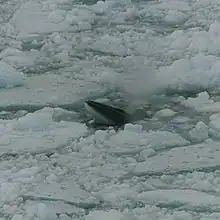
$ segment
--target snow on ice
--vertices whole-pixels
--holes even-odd
[[[219,139],[220,123],[219,84],[220,80],[219,43],[220,29],[219,14],[220,6],[219,1],[200,0],[194,1],[167,0],[155,2],[120,0],[94,2],[94,4],[78,4],[74,1],[60,0],[29,1],[20,1],[20,7],[10,6],[2,2],[1,7],[10,14],[7,19],[1,20],[0,35],[0,107],[15,105],[23,106],[32,105],[43,106],[39,111],[21,113],[19,118],[0,119],[0,219],[23,220],[75,219],[90,220],[108,219],[125,220],[135,219],[180,220],[210,220],[219,219],[220,202],[219,198],[220,184]],[[129,123],[117,131],[112,128],[94,131],[81,122],[67,120],[70,115],[74,118],[76,114],[57,108],[46,107],[47,104],[68,104],[76,102],[94,92],[103,95],[112,83],[124,88],[130,95],[146,97],[150,91],[159,92],[174,91],[180,94],[174,105],[158,110],[153,119],[147,121],[152,125],[157,122],[165,126],[147,129],[144,125]],[[176,106],[180,106],[190,114],[181,115]],[[181,96],[181,92],[188,94],[193,91],[196,96]],[[185,134],[179,129],[186,129]]]
[[[0,88],[8,88],[12,87],[21,86],[24,84],[23,78],[23,74],[15,70],[14,68],[7,64],[3,62],[0,62]]]

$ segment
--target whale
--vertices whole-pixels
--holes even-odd
[[[85,109],[87,112],[87,114],[91,116],[96,124],[103,125],[107,125],[111,126],[118,125],[123,125],[131,121],[132,117],[130,114],[123,110],[112,106],[95,101],[94,101],[88,100],[90,101],[85,101],[84,104]]]
[[[147,111],[142,109],[138,109],[132,114],[129,113],[124,110],[102,103],[95,101],[88,100],[90,101],[84,101],[84,106],[88,116],[89,114],[93,119],[95,124],[99,125],[116,126],[114,125],[120,126],[124,125],[124,124],[133,122],[147,118],[149,118],[152,116]]]

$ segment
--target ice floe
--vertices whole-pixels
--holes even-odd
[[[4,62],[0,62],[0,87],[3,88],[9,88],[18,86],[22,86],[24,83],[23,77],[24,79],[24,77],[22,73],[17,71],[11,66]]]
[[[77,1],[59,0],[31,1],[1,2],[0,35],[0,107],[19,106],[21,110],[27,106],[26,110],[15,113],[16,119],[0,119],[0,218],[16,220],[43,219],[73,219],[92,220],[110,219],[123,220],[128,219],[141,220],[146,219],[171,220],[212,220],[220,218],[219,195],[220,188],[219,157],[220,106],[218,98],[220,74],[219,47],[220,26],[219,17],[220,4],[218,0],[206,0],[184,1],[177,0],[151,1],[140,1],[134,2],[129,0],[97,1],[81,4]],[[182,114],[174,105],[156,111],[156,117],[148,121],[149,127],[137,124],[126,124],[123,128],[117,129],[94,130],[79,122],[73,121],[77,113],[57,108],[45,107],[49,104],[64,105],[74,103],[93,94],[104,94],[107,89],[116,86],[122,87],[133,97],[143,96],[147,103],[148,92],[156,93],[170,90],[181,94],[175,103],[191,114]],[[157,122],[165,125],[158,128],[150,127]],[[190,92],[197,93],[196,97],[191,97]],[[105,96],[101,101],[109,99]],[[138,102],[134,97],[132,102]],[[1,116],[7,113],[2,111]]]

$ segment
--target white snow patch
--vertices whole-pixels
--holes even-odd
[[[49,108],[45,108],[34,113],[30,113],[24,116],[17,120],[10,121],[3,127],[3,131],[0,136],[0,155],[4,154],[13,153],[21,153],[28,152],[32,153],[41,152],[48,152],[48,150],[57,148],[67,144],[72,140],[84,136],[87,131],[87,127],[83,124],[78,123],[74,122],[60,121],[59,123],[52,120],[53,109]]]
[[[32,192],[27,193],[26,196],[38,197],[41,196],[51,198],[55,198],[59,200],[65,201],[69,202],[68,201],[75,203],[83,202],[84,201],[88,203],[90,202],[94,202],[97,200],[93,197],[87,192],[79,187],[75,182],[71,180],[72,181],[66,181],[62,183],[62,185],[59,184],[54,182],[49,184],[40,184],[33,188]]]
[[[209,43],[209,36],[207,32],[205,31],[198,31],[200,32],[196,32],[192,34],[191,43],[190,41],[189,48],[190,50],[195,53],[203,53],[208,51]]]
[[[215,167],[220,165],[219,159],[220,155],[219,146],[219,142],[213,142],[205,143],[183,147],[171,149],[170,151],[163,152],[159,154],[149,158],[144,162],[136,163],[134,168],[131,173],[137,175],[152,173],[166,173],[184,170],[194,171],[198,169]]]
[[[0,61],[0,88],[8,88],[12,87],[19,86],[23,85],[23,75],[22,73],[17,71],[12,67],[4,62]]]
[[[114,4],[114,2],[108,1],[97,1],[97,3],[91,6],[91,9],[95,14],[100,15],[101,15],[108,12],[110,7]]]
[[[189,144],[189,141],[188,141],[183,138],[178,134],[166,131],[150,131],[145,139],[140,140],[140,142],[142,146],[146,146],[153,149],[157,150],[165,148],[179,147],[182,146]]]
[[[0,203],[11,202],[12,202],[17,199],[18,199],[18,198],[22,192],[21,191],[21,184],[17,183],[2,182],[2,184],[0,181]]]
[[[174,111],[168,108],[164,108],[166,109],[163,109],[159,111],[155,114],[155,116],[160,117],[169,117],[174,116],[177,112]]]
[[[182,124],[187,123],[193,120],[187,117],[182,116],[178,116],[178,117],[172,119],[172,122],[178,124]]]
[[[15,27],[9,23],[7,23],[3,24],[5,23],[1,24],[0,31],[1,35],[5,36],[3,37],[11,38],[17,35],[17,31]]]
[[[203,122],[201,121],[197,123],[195,127],[194,129],[193,127],[193,129],[189,131],[189,136],[191,140],[196,141],[203,141],[209,137],[208,131],[209,133],[209,127]]]
[[[214,88],[219,89],[219,73],[215,67],[217,64],[219,67],[219,61],[216,56],[199,54],[189,58],[181,58],[175,61],[169,66],[164,66],[160,67],[156,73],[156,75],[161,84],[161,88],[169,88],[179,90],[190,90],[190,91],[203,88],[204,89],[216,87]]]
[[[97,198],[98,198],[102,201],[110,202],[112,203],[116,203],[120,201],[127,200],[133,200],[138,196],[138,192],[135,191],[135,189],[131,189],[131,188],[129,185],[125,184],[111,184],[111,185],[106,187],[102,190],[97,193],[96,194]]]
[[[51,21],[51,22],[56,24],[60,23],[65,19],[66,11],[62,10],[56,10],[52,12],[51,12],[48,17],[49,21]]]
[[[47,205],[43,203],[39,203],[37,206],[33,206],[31,207],[30,205],[27,213],[28,214],[27,216],[31,218],[32,216],[36,216],[40,219],[46,220],[48,216],[48,209]]]
[[[156,151],[154,149],[150,148],[151,149],[146,149],[142,150],[140,154],[142,159],[143,157],[145,161],[146,159],[147,161],[147,158],[155,155],[156,153]]]
[[[138,55],[138,59],[136,56],[132,55],[133,56],[127,56],[127,57],[123,59],[123,66],[124,73],[117,76],[116,77],[115,83],[126,91],[129,99],[131,100],[132,104],[138,103],[140,99],[145,100],[145,103],[152,94],[157,91],[158,85],[160,83],[160,79],[156,77],[155,71],[152,67],[152,64],[145,58],[141,57],[141,59]],[[143,46],[141,42],[139,47],[143,48]],[[136,49],[136,44],[135,47]]]
[[[68,23],[63,21],[65,14],[65,12],[63,12],[59,11],[59,13],[47,11],[45,10],[43,11],[39,2],[32,1],[28,1],[28,2],[22,5],[15,13],[10,22],[14,26],[19,30],[19,34],[17,35],[17,39],[23,39],[35,34],[39,35],[40,34],[51,33],[51,32],[67,30],[69,26],[69,24]]]
[[[213,21],[215,22],[211,24],[208,32],[209,34],[209,40],[210,44],[209,45],[208,50],[211,54],[215,55],[219,56],[218,55],[220,51],[219,46],[220,48],[220,44],[218,40],[220,36],[220,23],[217,21]]]
[[[26,115],[20,118],[12,124],[14,129],[23,130],[37,130],[41,131],[45,129],[48,129],[50,125],[51,125],[54,123],[52,119],[53,108],[44,108],[40,110],[33,113],[29,113]]]
[[[170,35],[166,37],[167,42],[163,42],[165,49],[169,46],[168,54],[167,56],[172,60],[172,64],[168,66],[161,66],[158,70],[157,77],[161,84],[160,86],[163,88],[168,88],[180,90],[189,90],[213,88],[220,90],[219,83],[220,79],[219,74],[220,60],[219,62],[218,56],[220,51],[219,48],[220,25],[219,21],[215,20],[216,21],[210,21],[208,31],[202,30],[198,28],[192,29],[188,29],[187,31],[179,30],[175,31]],[[169,16],[169,11],[166,17],[171,17],[172,22],[172,16]],[[176,11],[173,12],[175,15]]]
[[[86,24],[91,27],[91,26],[94,22],[96,18],[95,14],[90,10],[88,10],[85,8],[75,8],[75,7],[70,11],[68,11],[65,18],[66,22],[70,25],[78,25],[79,28],[82,27],[82,24]],[[83,28],[82,30],[84,30]]]
[[[166,15],[165,18],[165,22],[169,23],[170,24],[177,25],[175,24],[180,24],[184,22],[188,19],[188,15],[182,12],[173,10],[169,10]]]
[[[35,166],[36,167],[32,166],[34,167],[26,168],[22,169],[17,172],[14,174],[13,175],[14,178],[22,178],[20,179],[25,178],[30,177],[30,178],[34,176],[36,176],[36,174],[40,172],[40,171],[39,167]]]
[[[187,107],[193,108],[194,109],[199,112],[219,112],[220,110],[220,102],[213,102],[215,101],[211,99],[208,93],[209,92],[204,91],[204,92],[199,93],[196,98],[192,98],[190,97],[185,100],[181,102],[181,104]]]
[[[153,7],[156,7],[158,9],[164,9],[180,11],[190,11],[191,9],[191,7],[188,2],[179,1],[173,0],[167,0],[165,1],[161,1],[157,4],[153,5]]]
[[[209,131],[210,135],[214,136],[219,138],[220,136],[220,113],[216,114],[214,114],[209,117],[210,122],[209,123]]]
[[[118,211],[111,209],[113,210],[105,211],[92,211],[87,215],[85,219],[88,220],[113,220],[111,219],[118,220],[123,220],[124,218],[123,214],[122,214]]]
[[[118,37],[108,35],[110,34],[105,34],[99,39],[94,42],[90,47],[92,50],[97,51],[103,52],[105,53],[109,53],[113,55],[124,56],[128,55],[127,54],[127,49],[125,45],[124,44],[123,39],[122,39]]]
[[[60,201],[55,201],[57,202],[51,201],[35,201],[27,200],[23,207],[24,212],[23,217],[24,220],[35,219],[45,220],[54,219],[68,220],[71,219],[67,216],[70,215],[74,215],[74,214],[78,216],[83,215],[85,215],[84,210],[65,203]]]
[[[173,205],[184,206],[189,209],[192,208],[201,208],[205,206],[210,208],[211,209],[219,208],[220,198],[213,196],[215,195],[210,195],[206,193],[194,191],[195,190],[185,190],[174,189],[170,190],[162,190],[150,191],[142,193],[138,196],[137,200],[138,200],[150,205],[161,204]]]
[[[22,51],[16,50],[12,48],[8,48],[6,49],[0,53],[0,57],[2,57],[2,60],[7,63],[15,67],[19,68],[35,66],[43,54],[38,51],[34,51],[36,50],[30,51]]]
[[[120,131],[114,135],[111,136],[108,140],[104,142],[105,146],[109,146],[108,152],[111,153],[123,154],[130,153],[137,153],[143,150],[143,148],[151,148],[155,150],[163,149],[166,148],[170,148],[178,146],[183,146],[188,144],[190,143],[179,135],[180,134],[173,133],[166,131],[148,131],[150,132],[141,131],[142,127],[138,125],[127,124],[124,129],[125,130]]]
[[[15,105],[45,105],[53,103],[57,105],[62,104],[73,103],[78,101],[83,98],[85,98],[85,94],[89,93],[90,88],[86,88],[85,81],[81,79],[75,78],[77,79],[71,79],[54,74],[50,73],[50,74],[39,75],[35,75],[24,78],[25,87],[17,87],[12,89],[2,90],[0,93],[0,106]],[[98,92],[103,92],[99,90]],[[80,83],[84,82],[84,84]]]

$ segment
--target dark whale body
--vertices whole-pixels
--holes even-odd
[[[107,125],[123,125],[131,121],[132,117],[130,114],[121,109],[117,108],[101,103],[94,101],[86,101],[84,104],[86,110],[88,114],[92,116],[96,124]]]
[[[94,101],[85,101],[84,104],[86,110],[89,115],[93,117],[94,121],[97,124],[102,125],[115,126],[113,125],[119,126],[123,125],[127,123],[145,119],[151,117],[146,111],[146,110],[141,109],[137,109],[135,113],[133,114],[132,115],[121,109],[110,106],[109,105]]]

